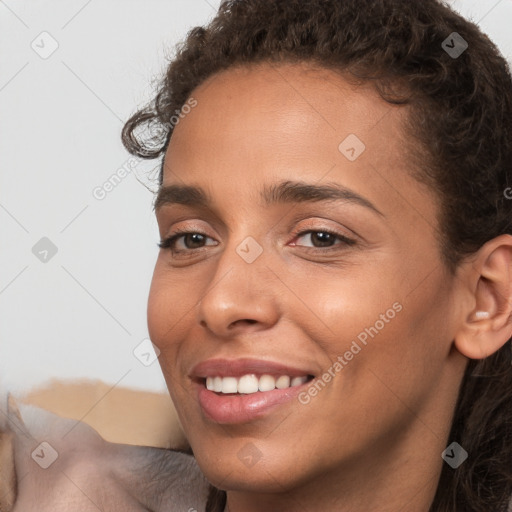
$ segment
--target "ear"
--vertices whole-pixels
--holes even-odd
[[[454,338],[455,346],[459,352],[471,359],[483,359],[499,350],[512,336],[512,235],[501,235],[488,242],[467,262],[463,264],[459,277],[464,280],[465,290],[468,295],[467,308],[462,312],[465,316],[461,327]]]

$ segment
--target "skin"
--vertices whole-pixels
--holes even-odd
[[[198,104],[176,127],[165,156],[163,185],[199,185],[213,200],[209,209],[157,201],[156,213],[162,240],[175,233],[176,228],[206,235],[201,244],[181,237],[174,249],[160,249],[148,302],[148,321],[151,338],[161,351],[159,360],[185,432],[202,471],[213,484],[227,491],[229,511],[429,511],[440,475],[458,390],[469,357],[483,357],[500,348],[511,335],[510,316],[511,237],[496,238],[451,275],[443,264],[436,239],[438,203],[434,193],[413,178],[404,148],[402,128],[408,108],[386,104],[369,86],[356,87],[334,72],[305,65],[263,65],[228,70],[211,77],[192,93]],[[205,417],[188,373],[194,365],[209,358],[256,358],[311,369],[317,381],[368,327],[397,302],[403,307],[306,406],[295,399],[256,421],[222,426]],[[258,192],[265,186],[287,180],[315,184],[334,183],[348,188],[370,201],[382,214],[348,200],[262,205]],[[367,149],[352,163],[337,148],[350,133],[363,141]],[[235,250],[250,235],[264,250],[253,263],[247,264]],[[261,457],[252,467],[246,467],[237,454],[250,443],[258,449]],[[327,245],[317,235],[327,230],[353,239],[353,246],[332,237]],[[475,311],[491,311],[490,319],[475,319]]]

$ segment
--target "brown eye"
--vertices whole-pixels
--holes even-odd
[[[330,233],[324,232],[318,231],[320,232],[314,232],[310,233],[310,237],[311,241],[315,247],[324,247],[328,246],[329,247],[333,245],[336,241],[336,237]]]
[[[179,232],[161,241],[158,245],[161,249],[170,249],[173,254],[177,253],[193,251],[205,247],[207,239],[213,240],[203,233],[195,232]],[[212,246],[216,244],[208,244]]]
[[[355,241],[344,236],[343,235],[322,230],[314,231],[316,230],[308,230],[297,235],[297,239],[305,238],[307,240],[309,239],[311,245],[309,245],[294,243],[293,245],[316,248],[330,248],[336,245],[354,245]],[[337,239],[341,244],[336,244]]]
[[[194,249],[200,247],[201,247],[205,240],[205,238],[202,234],[198,233],[188,233],[190,234],[183,235],[183,241],[186,248],[190,249]]]

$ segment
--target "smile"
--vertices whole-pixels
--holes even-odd
[[[277,389],[285,389],[302,385],[309,380],[309,376],[299,376],[293,377],[286,375],[282,375],[275,377],[271,375],[265,374],[259,377],[255,374],[246,374],[239,378],[231,376],[223,377],[219,376],[206,378],[206,388],[210,391],[225,394],[251,394],[259,392],[268,392]]]
[[[293,401],[297,396],[314,378],[312,371],[293,367],[275,362],[251,359],[228,360],[222,359],[210,359],[195,366],[190,375],[195,389],[197,400],[205,418],[216,423],[229,424],[246,423],[265,416]]]

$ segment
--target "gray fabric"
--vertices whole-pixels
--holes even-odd
[[[14,433],[14,464],[18,481],[16,500],[12,512],[95,512],[102,510],[113,512],[201,512],[205,510],[208,490],[208,484],[192,455],[165,449],[114,444],[104,441],[95,430],[83,423],[59,417],[47,411],[26,405],[19,405],[19,410],[8,409],[8,420],[0,424],[0,431],[8,429]]]

